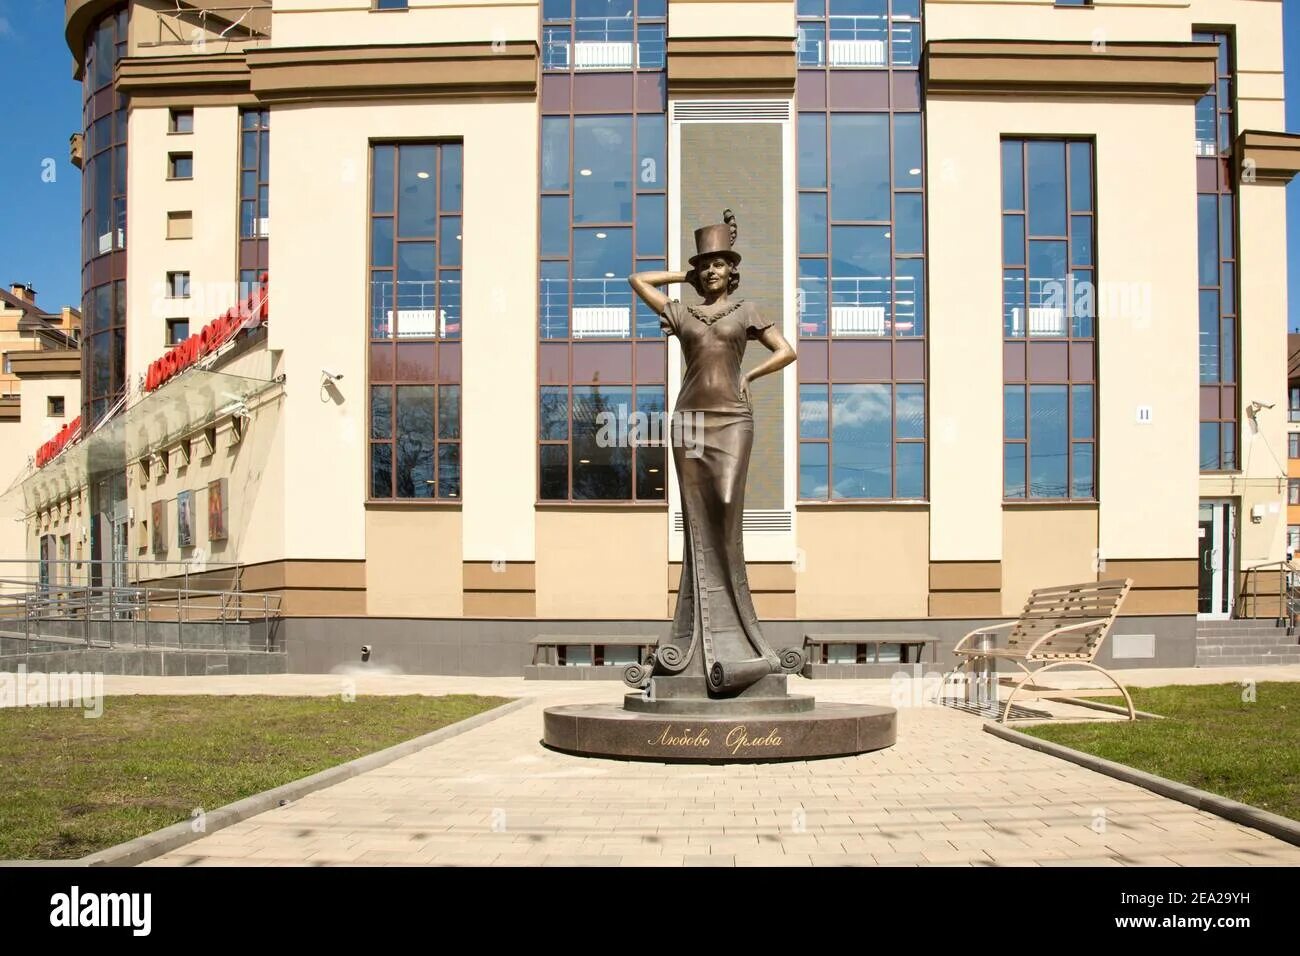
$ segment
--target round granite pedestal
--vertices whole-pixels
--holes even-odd
[[[668,762],[737,762],[798,760],[858,754],[891,746],[896,742],[896,712],[893,708],[865,705],[816,703],[809,697],[791,697],[785,709],[767,708],[755,701],[709,701],[710,707],[683,708],[680,702],[657,708],[639,694],[628,694],[628,704],[637,709],[610,704],[558,706],[544,710],[544,742],[548,747],[577,755]],[[700,710],[696,713],[681,713],[683,709]]]

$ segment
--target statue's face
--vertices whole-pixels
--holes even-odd
[[[718,256],[702,263],[698,270],[702,287],[706,292],[726,292],[732,272],[732,265],[726,258]]]

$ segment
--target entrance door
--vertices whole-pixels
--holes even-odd
[[[1199,578],[1198,601],[1198,616],[1202,619],[1227,619],[1231,617],[1235,589],[1232,585],[1235,563],[1236,516],[1234,503],[1228,500],[1204,499],[1199,504],[1198,539]]]

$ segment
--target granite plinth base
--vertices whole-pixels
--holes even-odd
[[[891,746],[896,742],[896,711],[892,708],[864,705],[821,703],[800,711],[767,711],[750,709],[762,699],[701,702],[713,705],[710,712],[687,714],[672,712],[686,701],[645,701],[641,703],[670,705],[651,712],[637,712],[614,704],[574,705],[547,708],[544,713],[544,743],[553,749],[584,756],[647,760],[666,763],[687,762],[716,763],[799,760],[858,754]],[[791,697],[801,707],[812,698]]]

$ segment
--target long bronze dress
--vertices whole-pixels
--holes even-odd
[[[746,479],[753,439],[753,412],[740,392],[741,364],[747,344],[771,325],[751,302],[737,300],[712,313],[671,300],[661,316],[661,329],[680,338],[685,364],[682,387],[672,415],[672,452],[682,500],[685,540],[679,600],[671,634],[656,650],[655,675],[702,674],[711,693],[734,694],[782,668],[778,657],[761,633],[747,578],[742,531]]]

